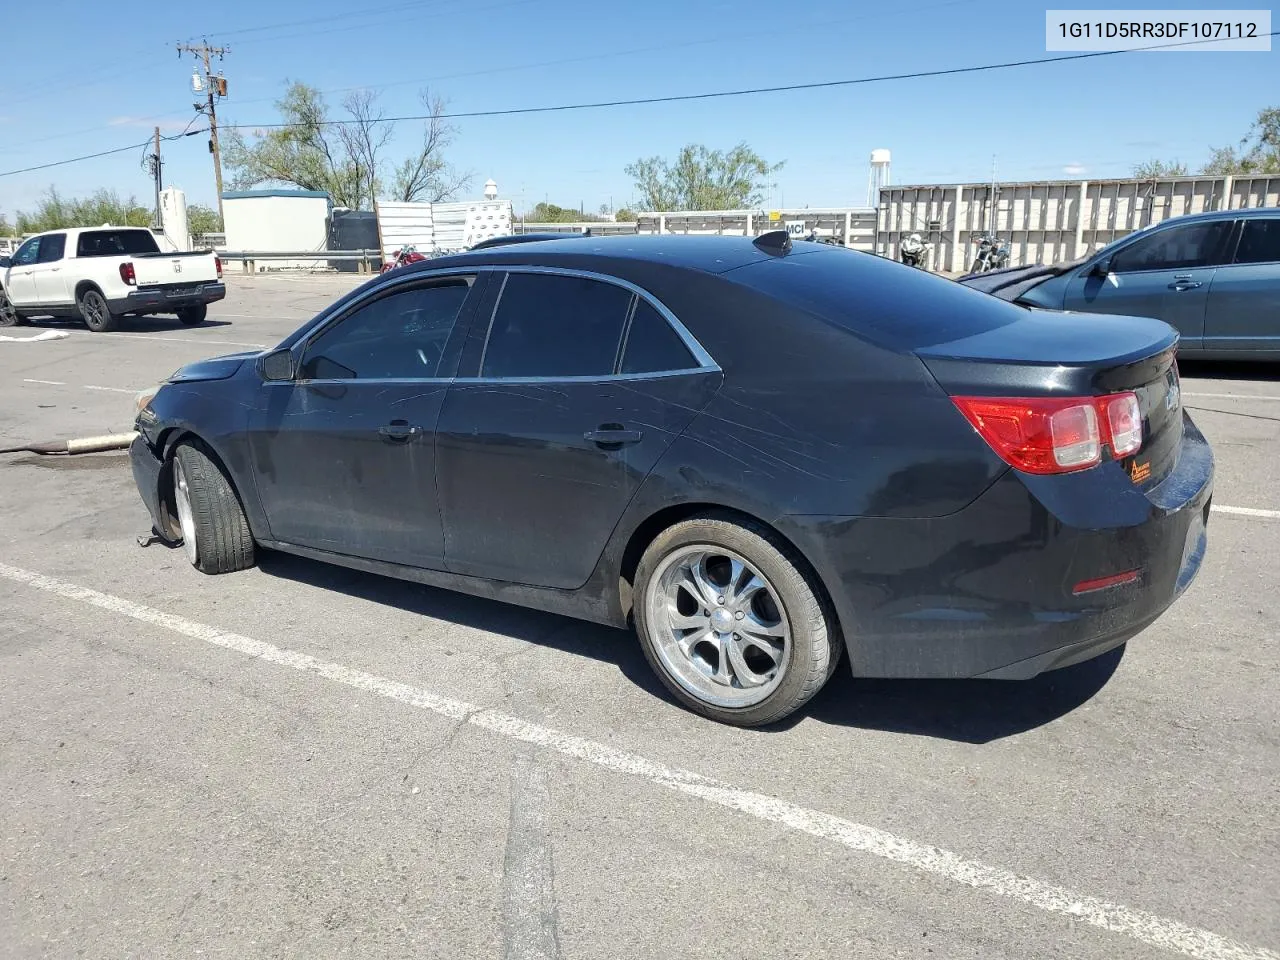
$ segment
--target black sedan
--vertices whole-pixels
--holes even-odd
[[[633,625],[653,668],[678,701],[712,718],[744,726],[770,723],[798,709],[826,683],[845,650],[857,676],[1026,678],[1115,648],[1153,622],[1193,580],[1203,556],[1214,465],[1210,447],[1180,406],[1174,330],[1157,320],[1096,316],[1086,337],[1046,316],[874,256],[769,234],[760,238],[582,237],[497,246],[392,271],[346,295],[271,351],[197,362],[141,398],[132,467],[155,528],[208,574],[247,568],[263,547],[622,627]]]

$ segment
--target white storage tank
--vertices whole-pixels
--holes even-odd
[[[226,249],[233,252],[268,253],[326,251],[328,241],[331,200],[326,192],[294,189],[260,189],[241,191],[229,191],[222,194]],[[259,260],[256,267],[260,271],[282,269],[328,269],[326,260]]]

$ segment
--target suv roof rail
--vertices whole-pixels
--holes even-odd
[[[583,233],[559,233],[555,232],[533,233],[492,237],[478,242],[468,249],[472,251],[518,243],[587,237],[591,235],[589,230]]]

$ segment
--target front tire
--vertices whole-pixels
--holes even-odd
[[[207,315],[207,304],[195,304],[183,308],[177,313],[178,318],[183,325],[190,326],[194,326],[203,323]]]
[[[184,442],[177,447],[172,460],[174,500],[185,552],[192,565],[208,575],[238,571],[254,565],[255,546],[243,509],[229,480],[221,468],[199,444]]]
[[[0,327],[9,327],[23,325],[27,322],[18,312],[16,308],[9,299],[7,293],[2,289],[0,289]]]
[[[97,289],[87,289],[80,294],[77,304],[82,317],[89,330],[93,332],[108,332],[114,330],[117,326],[118,318],[112,314],[105,298]]]
[[[737,517],[711,515],[680,522],[659,534],[643,555],[636,574],[635,625],[647,660],[672,695],[687,708],[720,722],[749,728],[776,722],[800,708],[824,686],[839,660],[842,640],[824,591],[804,561],[768,528]]]

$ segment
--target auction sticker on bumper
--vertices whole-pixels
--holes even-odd
[[[1112,51],[1145,49],[1182,52],[1233,51],[1267,52],[1271,50],[1271,10],[1086,10],[1046,10],[1046,51]]]

